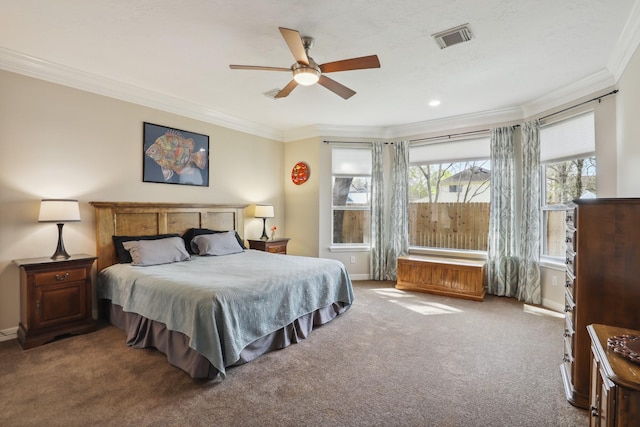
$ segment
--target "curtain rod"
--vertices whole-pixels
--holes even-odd
[[[472,135],[477,134],[481,134],[485,133],[490,132],[491,129],[483,129],[481,130],[471,131],[452,134],[436,136],[409,140],[410,143],[417,142],[422,142],[437,139],[450,139],[453,137]],[[521,125],[517,124],[511,127],[518,127]]]
[[[369,141],[338,141],[324,140],[323,142],[326,144],[373,144],[373,142]],[[393,145],[393,142],[384,142],[382,143],[386,145],[388,144]]]
[[[543,120],[545,119],[564,112],[583,105],[594,101],[598,101],[600,103],[602,98],[618,93],[620,91],[617,89],[608,93],[591,99],[574,105],[553,113],[547,115],[539,118],[538,120]]]

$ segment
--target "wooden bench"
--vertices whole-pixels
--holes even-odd
[[[476,301],[483,301],[486,291],[486,261],[412,255],[398,257],[398,276],[395,288],[405,290],[418,291],[447,296],[468,299]]]

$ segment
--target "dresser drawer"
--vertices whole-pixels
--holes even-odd
[[[566,338],[572,339],[575,333],[574,327],[573,324],[573,320],[571,316],[565,316],[565,326],[563,336]]]
[[[576,253],[572,250],[568,248],[567,247],[566,256],[565,264],[566,262],[567,271],[574,275],[575,273]]]
[[[565,215],[565,219],[567,227],[575,228],[576,218],[576,207],[572,207],[574,208],[567,209]]]
[[[77,281],[83,281],[87,278],[86,274],[86,270],[84,268],[80,269],[59,270],[55,271],[38,273],[34,274],[34,281],[36,286],[54,284]]]
[[[567,270],[565,274],[565,291],[566,293],[567,291],[572,298],[573,301],[575,298],[575,285],[576,279],[573,273]]]
[[[565,233],[566,233],[565,237],[565,241],[567,250],[571,250],[573,252],[577,251],[576,250],[576,229],[572,226],[567,226]]]
[[[571,294],[570,295],[568,289],[565,289],[565,305],[564,312],[565,310],[565,315],[571,317],[573,322],[576,319],[573,319],[575,308],[575,303]]]

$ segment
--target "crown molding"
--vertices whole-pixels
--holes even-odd
[[[613,75],[616,83],[623,73],[631,58],[640,45],[640,1],[636,1],[632,9],[627,22],[624,27],[608,62],[607,68]]]
[[[4,48],[0,47],[0,69],[59,84],[97,94],[168,112],[202,121],[238,131],[275,140],[282,141],[284,137],[282,132],[276,129],[260,125],[234,117],[194,103],[93,74],[81,71],[55,63],[26,55]]]
[[[316,124],[302,127],[286,131],[284,137],[284,142],[288,142],[311,138],[357,138],[361,139],[365,138],[374,139],[389,139],[388,132],[389,128],[385,127],[367,126],[346,126],[336,125]]]
[[[501,124],[516,121],[521,121],[523,118],[523,110],[519,107],[510,107],[506,108],[454,116],[397,126],[388,129],[389,137],[393,139],[412,138],[440,132],[449,132],[456,129],[487,126],[495,124]]]
[[[578,99],[612,87],[615,83],[614,77],[606,68],[596,73],[558,90],[543,96],[523,105],[522,108],[525,118],[529,118],[562,105],[572,102]]]
[[[0,47],[0,69],[148,107],[195,119],[245,133],[283,142],[295,141],[310,138],[362,138],[394,140],[409,138],[440,132],[449,132],[456,129],[507,123],[525,119],[613,86],[623,71],[640,42],[640,2],[636,2],[630,18],[619,40],[618,47],[612,56],[609,67],[579,81],[523,105],[395,126],[347,126],[318,124],[285,131],[261,125],[222,113],[204,106],[166,95],[33,57]]]
[[[344,138],[396,140],[416,137],[439,132],[449,132],[456,129],[507,123],[523,120],[523,111],[519,106],[501,109],[455,116],[403,125],[383,127],[363,126],[314,125],[299,128],[285,132],[285,142],[296,141],[309,138]]]

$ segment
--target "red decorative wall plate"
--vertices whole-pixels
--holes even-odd
[[[304,183],[308,180],[310,173],[309,165],[305,162],[298,162],[292,169],[291,177],[293,184],[300,185]]]

